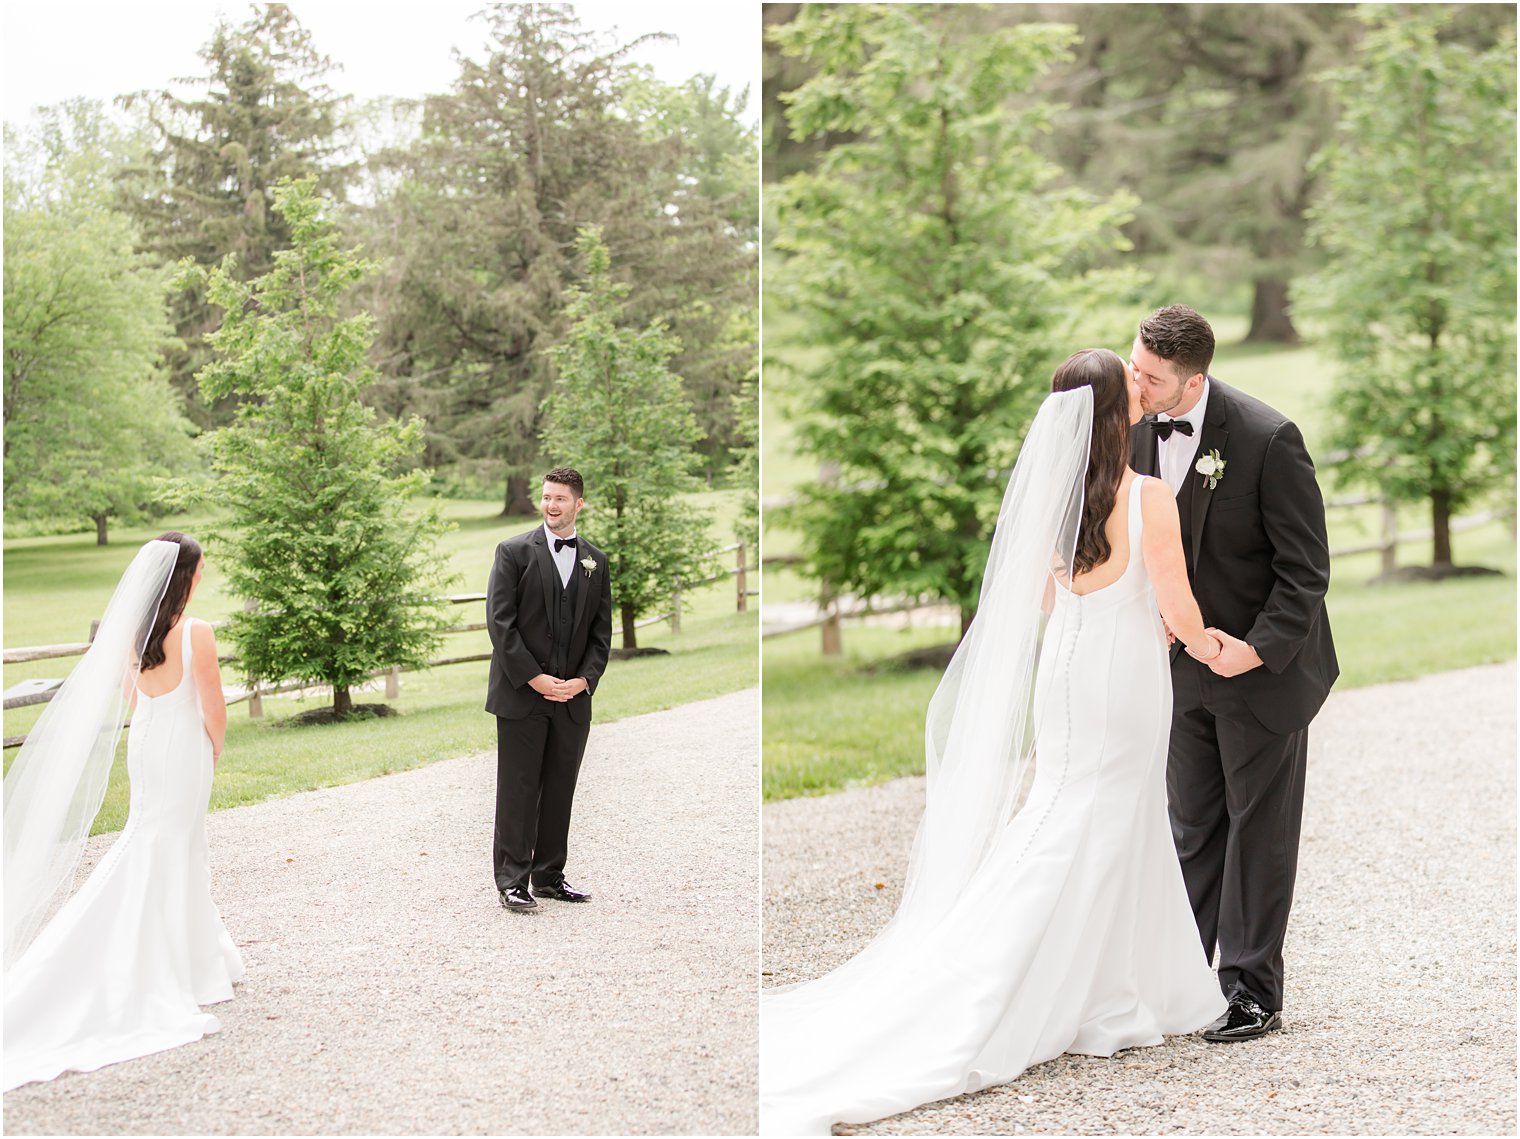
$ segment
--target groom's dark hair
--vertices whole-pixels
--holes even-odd
[[[566,467],[552,469],[543,477],[543,481],[566,486],[573,490],[577,499],[584,498],[584,484],[582,476],[576,469]]]
[[[1207,374],[1215,348],[1215,338],[1211,326],[1199,313],[1187,306],[1178,304],[1161,308],[1140,323],[1139,338],[1146,348],[1172,365],[1179,379],[1186,379],[1197,373]]]

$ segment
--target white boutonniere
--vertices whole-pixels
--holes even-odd
[[[585,576],[589,578],[596,569],[598,564],[593,557],[589,556],[581,559],[580,563],[583,568]]]
[[[1199,458],[1196,463],[1194,470],[1206,479],[1208,489],[1213,490],[1224,476],[1226,463],[1216,448]]]

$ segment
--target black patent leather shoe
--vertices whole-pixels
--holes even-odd
[[[523,886],[514,886],[500,892],[501,905],[509,911],[522,912],[538,909],[538,903]]]
[[[566,882],[562,882],[558,885],[550,887],[534,887],[532,893],[538,897],[553,899],[566,902],[577,902],[582,903],[591,901],[591,894],[572,889]]]
[[[1255,1038],[1282,1029],[1280,1012],[1268,1011],[1246,992],[1236,992],[1231,998],[1225,1014],[1202,1032],[1203,1039],[1214,1042],[1231,1042]]]

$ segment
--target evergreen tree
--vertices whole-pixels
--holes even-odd
[[[620,325],[630,287],[612,280],[608,249],[595,229],[585,229],[576,241],[585,269],[585,284],[570,291],[568,313],[572,325],[564,342],[549,351],[559,377],[545,404],[544,448],[552,463],[575,466],[587,480],[588,504],[579,526],[608,554],[613,602],[620,612],[624,648],[636,648],[635,622],[639,617],[671,602],[676,583],[696,580],[710,572],[710,517],[683,499],[702,485],[691,473],[701,433],[684,394],[682,380],[667,367],[680,345],[658,321],[637,329]]]
[[[1514,13],[1510,9],[1508,34],[1488,49],[1443,39],[1454,15],[1441,5],[1366,9],[1369,31],[1353,63],[1333,75],[1344,112],[1334,143],[1318,156],[1327,184],[1324,199],[1313,211],[1311,236],[1325,253],[1326,266],[1299,288],[1296,308],[1313,318],[1341,363],[1333,398],[1337,444],[1358,453],[1340,468],[1344,477],[1407,501],[1429,500],[1434,534],[1433,562],[1438,571],[1452,569],[1451,518],[1464,505],[1498,488],[1513,494],[1516,412],[1516,117]]]
[[[638,282],[630,312],[634,318],[668,322],[683,347],[671,366],[680,374],[705,439],[698,445],[712,468],[727,463],[734,448],[742,448],[733,400],[757,359],[759,188],[756,178],[757,138],[741,117],[749,99],[747,90],[735,96],[709,75],[697,75],[679,86],[665,85],[641,70],[626,80],[620,103],[640,122],[645,137],[661,144],[661,153],[669,155],[668,169],[653,172],[658,199],[680,228],[666,235],[673,257],[661,256],[653,266],[635,266],[629,279]]]
[[[207,337],[217,355],[198,374],[207,398],[245,397],[233,423],[213,436],[214,495],[227,511],[225,572],[232,592],[256,604],[231,618],[242,669],[251,682],[275,683],[291,679],[332,685],[334,714],[352,710],[350,689],[374,669],[425,664],[449,620],[431,599],[445,584],[445,563],[434,547],[444,528],[434,508],[408,510],[408,500],[425,481],[426,472],[395,473],[421,449],[422,423],[382,421],[358,398],[373,376],[367,361],[373,322],[365,315],[335,320],[340,296],[371,268],[340,244],[311,178],[275,186],[271,203],[291,235],[292,247],[276,252],[270,271],[244,284],[233,257],[208,274],[189,264],[186,273],[225,314],[221,326]]]
[[[848,141],[855,136],[849,132],[827,129],[801,139],[790,131],[787,121],[785,95],[801,85],[815,74],[816,68],[802,57],[783,52],[777,38],[767,34],[764,38],[761,63],[762,133],[762,181],[768,184],[779,181],[790,175],[813,167],[821,153],[839,142]],[[799,3],[772,3],[762,5],[762,27],[767,30],[791,22],[805,6]]]
[[[150,159],[123,171],[123,195],[142,227],[144,247],[171,264],[187,257],[208,268],[233,253],[238,273],[245,282],[270,271],[276,250],[290,244],[289,226],[270,206],[272,188],[282,179],[316,175],[324,194],[340,197],[350,169],[337,163],[340,103],[324,82],[334,65],[320,53],[287,4],[251,4],[249,18],[237,27],[221,21],[200,54],[208,69],[201,97],[183,98],[168,91],[128,96],[126,104],[143,109],[158,139]],[[168,358],[173,381],[186,395],[192,415],[203,427],[228,421],[232,407],[203,405],[194,377],[209,355],[203,340],[217,318],[205,293],[192,289],[174,298],[173,318],[181,344]]]
[[[700,177],[692,177],[684,128],[659,129],[657,115],[642,116],[623,104],[630,71],[620,59],[627,48],[605,51],[564,5],[505,5],[492,9],[489,54],[483,62],[463,58],[453,91],[426,99],[420,138],[386,156],[393,185],[364,224],[391,264],[376,286],[387,294],[380,349],[394,399],[428,415],[428,463],[480,479],[504,480],[504,515],[532,513],[531,481],[541,469],[539,408],[552,380],[546,350],[565,332],[565,289],[576,274],[570,253],[581,225],[599,225],[624,280],[638,282],[629,312],[640,320],[663,319],[683,338],[681,366],[715,425],[729,423],[728,398],[755,357],[721,347],[732,309],[754,302],[754,248],[729,220],[732,202],[705,197]]]
[[[1100,193],[1127,186],[1142,200],[1127,231],[1140,255],[1164,259],[1170,274],[1250,283],[1251,305],[1247,340],[1293,343],[1299,339],[1288,309],[1288,282],[1306,266],[1305,213],[1317,189],[1307,160],[1329,138],[1336,118],[1333,99],[1318,77],[1348,53],[1358,33],[1348,4],[1255,4],[1101,5],[1063,4],[1040,6],[1077,27],[1080,37],[1073,62],[1052,74],[1046,87],[1070,106],[1048,144],[1049,153],[1081,183]]]
[[[759,498],[759,370],[757,365],[748,375],[735,397],[735,419],[736,457],[732,476],[734,484],[741,488],[740,512],[735,522],[735,537],[747,546],[747,563],[758,566],[760,521]]]
[[[984,29],[960,6],[846,5],[810,8],[772,32],[785,52],[807,58],[817,73],[788,96],[791,131],[803,139],[828,130],[859,136],[822,154],[815,172],[795,174],[777,192],[776,248],[785,255],[767,297],[796,316],[796,342],[806,363],[789,391],[804,449],[838,469],[838,479],[806,485],[792,520],[802,530],[812,576],[866,596],[890,590],[941,597],[960,606],[963,626],[972,616],[1004,479],[1056,364],[1076,347],[1126,335],[1119,325],[1099,331],[1088,315],[1115,301],[1134,277],[1091,264],[1125,244],[1117,229],[1129,216],[1130,200],[1121,194],[1105,201],[1056,183],[1058,172],[1031,144],[1049,124],[1051,107],[1025,99],[1035,77],[1066,55],[1070,29],[1030,24]]]
[[[8,136],[4,210],[4,449],[5,507],[8,517],[76,527],[87,520],[95,524],[98,544],[107,544],[109,520],[138,522],[157,513],[163,476],[187,476],[195,463],[180,399],[168,384],[159,363],[172,338],[165,307],[168,273],[134,249],[138,234],[131,220],[113,207],[109,171],[133,141],[110,125],[98,104],[78,101],[43,112],[37,133],[26,139]]]

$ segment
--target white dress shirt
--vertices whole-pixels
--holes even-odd
[[[558,570],[561,579],[562,587],[567,587],[578,556],[578,548],[566,546],[557,551],[554,544],[559,538],[545,522],[544,528],[549,545],[549,550]],[[573,533],[568,537],[575,538],[577,534]]]
[[[1174,494],[1180,493],[1198,452],[1209,393],[1209,382],[1207,377],[1198,401],[1186,415],[1175,417],[1160,412],[1156,418],[1161,422],[1177,420],[1191,423],[1194,435],[1188,436],[1175,431],[1166,439],[1157,438],[1157,469],[1160,476],[1168,483]]]

